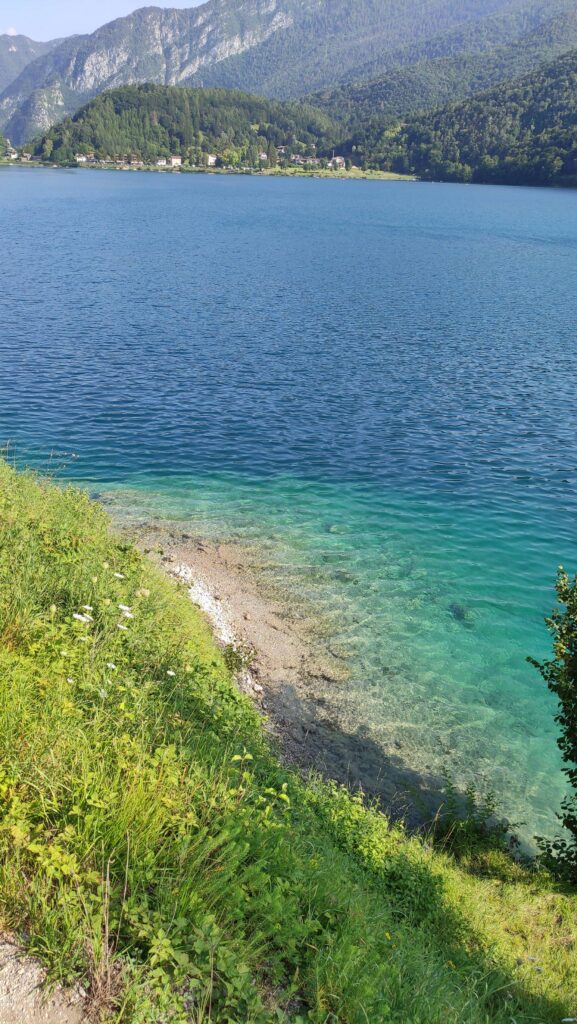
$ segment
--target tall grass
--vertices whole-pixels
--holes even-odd
[[[82,978],[102,1019],[124,1023],[300,1024],[464,1024],[552,1022],[577,1014],[575,963],[577,898],[555,889],[547,875],[517,867],[502,854],[472,856],[457,863],[339,788],[313,778],[305,782],[278,763],[251,703],[238,692],[202,618],[186,596],[111,532],[105,513],[77,490],[58,488],[0,463],[0,923],[18,934],[59,980]]]

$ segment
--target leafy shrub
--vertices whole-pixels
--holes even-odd
[[[569,835],[557,837],[552,841],[539,837],[539,842],[545,864],[554,872],[572,882],[577,884],[577,575],[572,581],[561,566],[558,573],[556,588],[559,605],[546,621],[553,638],[554,658],[541,664],[533,659],[528,659],[541,673],[550,690],[556,695],[559,701],[559,711],[555,718],[562,730],[558,743],[567,766],[564,770],[573,792],[564,799],[559,818]]]

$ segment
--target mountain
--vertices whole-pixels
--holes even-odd
[[[575,11],[575,0],[353,0],[212,0],[191,10],[145,8],[101,27],[94,34],[69,38],[28,64],[0,96],[0,127],[18,144],[77,110],[97,93],[126,84],[145,82],[173,85],[224,86],[281,98],[296,97],[345,82],[377,76],[386,70],[464,53],[488,52],[493,46],[510,45],[557,14]]]
[[[358,83],[345,84],[333,90],[325,90],[310,96],[310,103],[353,128],[361,122],[365,125],[393,123],[401,116],[445,106],[450,103],[487,90],[496,85],[515,78],[577,47],[577,10],[548,19],[544,24],[508,46],[501,46],[487,52],[464,52],[455,56],[418,61],[410,66],[398,65],[376,80]]]
[[[363,144],[366,162],[388,169],[411,171],[427,179],[534,185],[577,184],[577,49],[536,70],[466,101],[410,120],[403,126],[381,128],[379,132],[367,130]],[[359,145],[352,138],[348,147],[359,155]]]
[[[4,91],[19,75],[25,67],[37,58],[42,56],[59,44],[60,40],[44,43],[34,41],[23,35],[16,35],[0,34],[0,92]]]
[[[134,156],[147,163],[177,154],[195,165],[207,164],[209,153],[221,159],[229,166],[244,165],[258,167],[263,161],[263,150],[270,166],[276,163],[277,147],[287,147],[291,153],[313,154],[330,151],[335,142],[337,130],[325,114],[298,102],[281,102],[248,95],[237,91],[148,85],[122,87],[97,96],[72,118],[51,129],[37,144],[36,154],[49,161],[63,164],[74,162],[76,154],[93,154],[99,160],[112,160]]]

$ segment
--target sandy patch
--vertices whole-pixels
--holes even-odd
[[[65,990],[59,987],[52,991],[45,989],[46,972],[34,959],[24,955],[19,948],[11,939],[5,937],[0,940],[0,1024],[85,1024],[86,1020],[83,1007],[84,999],[83,993],[79,989]]]

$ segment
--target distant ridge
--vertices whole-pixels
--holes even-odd
[[[447,88],[456,89],[456,97],[475,91],[485,58],[490,66],[502,58],[490,54],[496,49],[519,46],[554,17],[575,15],[575,0],[415,0],[293,0],[210,0],[201,6],[187,10],[145,8],[105,25],[92,34],[65,39],[28,63],[0,94],[0,128],[16,143],[22,143],[78,109],[98,93],[127,84],[146,82],[159,84],[222,86],[285,99],[351,82],[366,80],[406,67],[416,84],[398,87],[391,108],[397,116],[415,108],[415,104],[444,98]],[[551,52],[540,52],[538,34],[532,51],[528,42],[527,59],[532,66]],[[452,70],[427,62],[459,59]],[[448,75],[444,93],[442,75]],[[404,91],[411,101],[406,107]],[[503,74],[508,74],[504,57]]]
[[[0,34],[0,93],[8,87],[19,75],[26,66],[39,57],[43,56],[60,43],[62,40],[55,40],[47,43],[34,41],[23,35]]]

